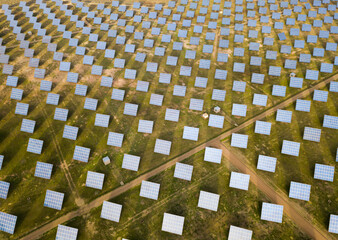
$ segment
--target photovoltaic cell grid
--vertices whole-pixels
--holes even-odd
[[[64,197],[64,193],[62,193],[50,190],[47,190],[45,198],[44,205],[45,207],[52,208],[57,210],[61,210],[63,202]]]
[[[247,148],[248,139],[248,135],[233,133],[231,139],[231,145],[232,147]]]
[[[334,174],[335,168],[336,167],[332,166],[321,164],[316,163],[315,166],[314,175],[314,179],[316,179],[333,182],[334,178]]]
[[[185,180],[190,181],[191,181],[192,174],[193,170],[193,166],[191,165],[181,163],[177,162],[175,166],[175,168],[174,177]]]
[[[300,200],[309,201],[310,195],[311,185],[291,181],[290,185],[289,196],[291,198],[299,199]]]
[[[134,171],[138,171],[140,161],[140,157],[138,156],[128,154],[124,154],[122,165],[122,168]]]
[[[329,232],[338,234],[338,215],[330,214],[329,228],[328,229]]]
[[[16,223],[17,219],[17,216],[9,214],[2,212],[0,212],[0,229],[1,231],[6,232],[12,234],[14,233]]]
[[[163,231],[176,234],[178,235],[182,235],[183,231],[184,221],[184,217],[167,213],[164,213],[163,221],[162,226],[162,231]]]
[[[104,179],[104,174],[91,171],[88,171],[87,174],[86,182],[86,186],[89,187],[102,190]]]
[[[220,195],[204,191],[200,191],[200,194],[198,202],[198,207],[214,211],[217,211],[219,202],[219,199]]]
[[[51,177],[52,172],[53,164],[46,163],[40,162],[38,161],[35,169],[35,173],[34,176],[46,179],[50,179]]]
[[[57,229],[56,240],[75,240],[77,239],[78,229],[62,225],[59,224]]]
[[[283,211],[283,206],[281,205],[274,204],[263,202],[262,206],[261,217],[262,220],[270,221],[280,223],[282,223]]]
[[[249,185],[250,175],[246,174],[244,174],[236,172],[231,172],[230,182],[229,186],[233,188],[235,188],[243,190],[248,190]]]
[[[249,230],[242,228],[231,225],[230,226],[229,234],[228,236],[228,240],[251,240],[253,232],[250,230]]]
[[[299,156],[300,144],[300,143],[292,141],[284,140],[283,139],[283,143],[281,153],[288,155],[295,156]]]
[[[258,169],[270,172],[275,172],[275,171],[277,160],[276,158],[263,155],[259,155],[258,160],[257,169]]]
[[[90,153],[90,149],[88,148],[83,147],[79,146],[75,146],[74,154],[73,155],[73,159],[76,160],[83,162],[88,162],[89,157]]]
[[[313,128],[309,127],[305,127],[304,130],[304,132],[303,139],[306,140],[317,142],[320,142],[321,133],[321,129]]]
[[[104,201],[103,204],[101,214],[101,218],[116,222],[119,222],[122,209],[122,205],[106,201]]]
[[[7,199],[8,191],[9,191],[10,183],[4,181],[0,181],[0,198],[5,199]]]
[[[29,139],[27,148],[27,152],[29,152],[37,154],[41,154],[42,149],[43,145],[43,141],[41,140],[30,138]]]
[[[159,199],[158,198],[159,191],[160,187],[160,184],[147,181],[145,181],[143,180],[141,185],[140,196],[143,197],[155,200]]]

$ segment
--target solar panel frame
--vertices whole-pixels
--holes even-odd
[[[249,187],[250,176],[249,174],[245,174],[236,172],[234,172],[232,170],[230,180],[229,187],[238,189],[245,190],[247,191]]]
[[[200,193],[198,203],[198,207],[213,211],[217,211],[218,208],[220,195],[204,191],[200,191]]]

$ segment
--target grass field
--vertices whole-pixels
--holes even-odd
[[[144,235],[148,239],[227,239],[230,224],[253,230],[253,239],[310,239],[301,233],[288,217],[284,215],[282,224],[268,222],[260,220],[261,205],[263,201],[270,201],[251,183],[247,192],[229,187],[230,171],[236,171],[224,158],[221,164],[210,163],[203,161],[204,150],[183,161],[183,162],[194,166],[192,182],[174,178],[174,167],[173,167],[149,180],[161,184],[159,197],[157,201],[139,197],[140,187],[136,187],[116,198],[109,200],[123,205],[120,223],[111,222],[100,218],[101,207],[94,209],[88,214],[69,221],[66,225],[80,229],[78,239],[119,239],[123,237],[129,239],[144,239]],[[162,220],[164,212],[185,216],[185,221],[183,235],[179,236],[161,231]],[[197,207],[200,190],[220,194],[219,211],[215,212]],[[54,239],[56,232],[56,228],[40,238],[45,240]]]
[[[77,207],[75,201],[78,197],[86,203],[180,154],[228,129],[232,128],[269,107],[298,92],[299,89],[288,88],[286,98],[271,96],[272,84],[288,85],[288,74],[293,71],[300,77],[304,77],[306,68],[319,70],[319,62],[333,62],[335,52],[328,52],[324,58],[315,58],[311,64],[298,63],[296,71],[283,69],[281,77],[272,77],[267,74],[269,65],[283,66],[286,59],[295,58],[300,51],[294,51],[291,55],[279,54],[276,61],[266,60],[263,53],[267,50],[279,50],[282,44],[292,44],[295,39],[306,39],[306,35],[302,32],[299,37],[288,36],[289,25],[285,30],[288,40],[283,43],[277,42],[279,30],[273,29],[271,35],[277,44],[273,46],[261,46],[264,50],[256,53],[250,50],[250,54],[263,57],[261,67],[249,66],[250,56],[234,57],[231,48],[242,47],[248,51],[249,41],[247,34],[249,28],[245,26],[243,32],[245,39],[243,44],[230,42],[228,50],[214,47],[214,51],[230,53],[228,63],[215,62],[217,54],[202,54],[202,44],[214,45],[214,41],[202,39],[199,46],[190,46],[187,39],[178,38],[178,30],[172,32],[163,27],[161,34],[172,34],[171,43],[161,43],[161,37],[152,35],[150,29],[143,29],[141,24],[127,21],[127,25],[135,25],[135,31],[143,31],[145,38],[154,39],[156,47],[165,47],[165,57],[154,55],[154,50],[143,47],[144,40],[134,40],[133,34],[125,32],[122,27],[117,27],[115,23],[110,26],[126,37],[126,43],[135,43],[137,51],[147,53],[147,62],[156,62],[160,65],[157,73],[146,72],[146,63],[135,62],[135,54],[125,53],[124,48],[117,44],[114,38],[108,37],[107,32],[96,27],[92,32],[99,34],[99,41],[107,41],[107,48],[116,50],[116,58],[126,58],[126,68],[138,69],[137,80],[151,82],[148,93],[136,92],[136,81],[123,79],[124,71],[114,68],[114,62],[104,58],[104,51],[95,49],[96,44],[88,41],[88,35],[82,35],[80,30],[52,1],[47,4],[69,31],[77,32],[72,37],[79,39],[79,45],[87,48],[86,55],[96,56],[94,64],[104,66],[104,76],[112,76],[114,80],[113,87],[126,90],[125,102],[140,104],[137,117],[123,115],[124,103],[110,99],[112,89],[100,87],[100,78],[90,74],[91,66],[81,64],[83,57],[75,54],[75,47],[70,47],[62,35],[37,5],[29,2],[31,8],[41,24],[53,38],[52,42],[57,43],[59,52],[64,52],[64,61],[72,62],[71,71],[80,73],[79,84],[88,85],[87,97],[96,98],[99,102],[96,113],[110,114],[111,118],[108,129],[94,126],[95,112],[83,109],[85,97],[74,95],[75,85],[66,81],[67,74],[58,70],[59,64],[52,60],[54,55],[46,50],[47,44],[41,43],[41,39],[28,21],[17,4],[11,8],[30,43],[30,48],[35,50],[34,57],[40,58],[40,68],[44,68],[47,72],[45,80],[51,80],[53,84],[52,92],[60,94],[60,103],[58,107],[69,109],[67,123],[53,120],[55,106],[46,104],[47,93],[39,90],[40,80],[33,78],[34,68],[28,68],[28,59],[23,56],[24,52],[19,46],[5,16],[0,14],[0,35],[3,39],[3,45],[7,46],[6,53],[10,55],[10,64],[14,64],[14,74],[19,77],[19,88],[24,90],[23,103],[30,103],[29,114],[25,117],[14,114],[16,102],[10,99],[11,89],[5,85],[7,75],[0,73],[0,98],[4,100],[0,106],[0,153],[5,156],[4,164],[0,174],[0,179],[11,183],[8,199],[1,201],[1,210],[18,216],[15,238],[35,227],[56,218]],[[42,207],[46,189],[50,189],[65,193],[65,200],[62,211],[58,212]],[[208,120],[202,119],[201,114],[205,112],[210,114],[215,106],[220,106],[222,110],[220,114],[226,117],[223,129],[219,129],[208,127]],[[88,170],[105,173],[105,182],[102,192],[84,187]],[[52,180],[43,180],[33,177],[37,160],[54,164]],[[140,170],[135,173],[121,168],[123,153],[141,156]],[[173,141],[170,157],[153,153],[156,138]],[[72,160],[75,144],[92,149],[88,164]],[[40,156],[26,152],[29,137],[44,140],[43,152]],[[107,146],[108,132],[124,133],[124,142],[122,149]],[[184,126],[200,127],[199,142],[181,139]],[[139,119],[153,120],[155,123],[152,135],[136,133]],[[62,138],[64,124],[80,127],[76,142]],[[232,103],[248,104],[247,117],[235,117],[231,115]],[[22,118],[36,120],[36,126],[34,134],[20,132]],[[180,120],[178,124],[164,120],[166,108],[180,109]],[[253,93],[267,94],[269,98],[267,108],[252,105]],[[226,102],[217,102],[210,99],[213,88],[226,90]],[[204,108],[202,112],[189,110],[190,98],[204,99]],[[151,93],[164,94],[164,101],[161,107],[148,105]],[[232,91],[232,80],[245,81],[247,85],[245,94]],[[263,85],[251,84],[251,74],[255,72],[265,73],[266,77]],[[187,85],[186,98],[172,96],[174,85]],[[172,74],[171,85],[166,85],[158,82],[159,72],[167,72]],[[215,68],[228,70],[227,81],[214,80]],[[209,71],[198,68],[199,59],[211,59],[214,63]],[[195,76],[208,77],[207,88],[194,87]],[[232,73],[233,62],[247,63],[245,73]],[[314,47],[325,47],[325,43],[320,38],[317,44],[306,44],[301,53],[310,53]],[[192,77],[178,76],[182,65],[193,67]],[[202,34],[194,33],[192,28],[186,28],[189,37],[205,36],[207,32],[219,32],[205,27]],[[178,66],[174,67],[166,65],[167,56],[178,56]],[[189,60],[184,57],[188,48],[197,51],[196,60]],[[174,51],[172,41],[181,41],[184,45],[183,51]],[[65,172],[69,172],[75,187],[69,188],[69,182],[64,178]],[[105,166],[100,159],[107,155],[113,160],[109,166]],[[86,16],[72,5],[73,13],[83,20]],[[279,186],[286,190],[288,182],[281,176]],[[327,214],[320,216],[316,216],[323,225],[327,224]],[[262,43],[267,34],[260,33],[255,41]],[[312,85],[315,81],[306,80],[302,89]],[[301,114],[292,124],[303,124]],[[318,116],[312,112],[310,121],[318,121]],[[108,23],[108,18],[99,10],[98,14]],[[319,30],[314,28],[307,34],[318,34]],[[336,42],[337,38],[331,36],[327,41]],[[330,106],[331,115],[336,115],[334,108]],[[92,19],[86,19],[88,24],[94,26]],[[331,74],[320,74],[321,80]],[[291,226],[287,226],[288,231],[296,233]],[[259,212],[256,204],[252,214]],[[192,20],[192,25],[197,25],[195,16]],[[162,27],[154,21],[152,27]],[[230,25],[231,38],[235,32]],[[62,162],[68,166],[68,170],[62,167]],[[95,210],[92,216],[97,216],[99,210]],[[121,232],[129,236],[130,230]],[[284,231],[278,229],[275,236]],[[90,9],[95,10],[96,5],[91,5]],[[326,142],[319,144],[326,148]],[[254,157],[253,150],[248,157]],[[92,222],[98,225],[96,217]],[[153,229],[159,232],[157,224]],[[217,21],[221,27],[221,17]],[[193,229],[185,229],[192,234]],[[252,196],[259,195],[256,190]],[[128,18],[120,14],[123,20]],[[318,111],[324,110],[318,105]],[[229,17],[234,23],[234,16]],[[0,237],[8,236],[0,233]],[[146,15],[143,20],[149,20]],[[230,37],[222,36],[224,40]],[[190,227],[198,229],[197,225]],[[208,13],[206,23],[210,17]],[[80,222],[85,220],[85,215]]]
[[[311,193],[309,202],[292,199],[289,200],[296,202],[300,205],[318,221],[324,228],[328,228],[329,218],[329,214],[337,214],[338,206],[336,192],[337,179],[333,182],[322,181],[313,178],[315,163],[325,164],[331,166],[335,166],[338,137],[336,130],[321,127],[324,115],[337,115],[338,103],[337,93],[329,92],[328,103],[313,101],[311,103],[311,110],[309,113],[305,112],[295,111],[295,105],[289,106],[286,110],[293,111],[292,122],[288,123],[277,122],[275,114],[264,120],[272,123],[271,134],[270,136],[254,133],[255,126],[253,125],[239,132],[240,133],[249,135],[249,139],[248,148],[244,150],[236,148],[232,150],[243,154],[249,164],[256,168],[258,157],[260,154],[277,158],[276,172],[273,173],[257,170],[257,172],[287,194],[289,194],[290,182],[294,181],[309,184],[311,185]],[[295,157],[287,155],[281,154],[282,140],[296,141],[301,143],[300,153],[299,157]],[[310,127],[322,129],[320,143],[303,140],[304,127]],[[230,146],[231,138],[227,138],[224,142]],[[312,95],[304,99],[312,101]],[[326,88],[321,90],[329,91]],[[337,168],[334,173],[337,174]]]

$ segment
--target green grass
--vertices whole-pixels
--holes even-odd
[[[204,150],[183,161],[184,163],[194,165],[194,170],[191,182],[174,178],[174,166],[149,180],[161,184],[159,197],[157,201],[139,197],[140,186],[135,187],[120,196],[108,201],[124,205],[123,206],[120,222],[116,223],[100,218],[101,207],[94,209],[89,213],[71,220],[65,224],[79,229],[78,239],[118,239],[122,237],[132,239],[227,239],[230,224],[253,230],[253,239],[309,239],[306,235],[302,234],[286,215],[284,215],[282,224],[268,222],[260,220],[261,203],[269,200],[251,183],[248,191],[229,188],[230,171],[237,171],[223,158],[221,164],[210,163],[203,161]],[[184,228],[182,237],[161,231],[162,220],[164,212],[185,216]],[[215,212],[197,207],[200,190],[220,194],[219,211]],[[55,238],[56,228],[44,235],[41,239],[47,240]]]
[[[276,173],[271,173],[258,170],[256,172],[273,183],[280,189],[288,195],[290,182],[295,181],[312,185],[311,190],[310,201],[305,201],[290,199],[291,201],[299,204],[327,230],[330,214],[337,214],[337,209],[338,205],[336,200],[337,196],[336,186],[337,178],[333,183],[314,179],[314,171],[315,163],[324,164],[334,166],[336,157],[338,137],[336,130],[322,127],[322,123],[324,115],[337,115],[338,102],[337,93],[329,92],[328,103],[313,101],[311,103],[311,110],[309,113],[305,112],[295,111],[295,104],[290,105],[285,109],[293,112],[291,123],[283,123],[275,121],[276,114],[270,116],[263,121],[272,122],[271,135],[267,136],[254,133],[255,128],[254,124],[240,131],[240,133],[249,135],[248,149],[241,149],[233,148],[233,151],[241,153],[246,157],[249,164],[256,168],[258,158],[259,154],[278,158],[277,159]],[[284,139],[301,143],[300,153],[298,157],[281,154],[282,142]],[[320,143],[303,140],[304,127],[310,127],[322,129]],[[225,143],[230,145],[230,137],[225,140]],[[312,95],[304,99],[312,101]],[[326,87],[322,90],[329,91]],[[337,168],[334,173],[337,174]]]
[[[75,84],[66,82],[67,73],[58,71],[58,63],[52,60],[54,54],[46,51],[47,44],[41,43],[41,39],[22,13],[17,4],[11,7],[28,40],[32,42],[30,46],[35,50],[35,57],[40,58],[40,67],[47,70],[46,80],[53,81],[53,92],[62,95],[58,107],[70,109],[67,123],[53,120],[55,106],[46,105],[47,92],[39,91],[39,81],[33,78],[33,69],[28,67],[28,59],[23,56],[23,52],[11,31],[5,17],[1,14],[0,19],[1,27],[0,36],[7,47],[6,54],[12,55],[9,62],[15,66],[15,75],[20,77],[18,88],[25,90],[22,102],[30,104],[29,116],[24,117],[14,114],[15,101],[10,99],[11,88],[5,86],[6,76],[0,72],[0,98],[4,100],[0,106],[0,153],[5,155],[4,165],[0,173],[0,179],[12,182],[8,199],[2,201],[1,211],[19,215],[15,238],[36,226],[51,220],[75,208],[74,197],[77,193],[84,201],[88,202],[105,193],[119,186],[121,181],[125,183],[178,155],[265,110],[252,104],[253,93],[269,94],[269,103],[267,108],[285,99],[270,95],[273,83],[288,86],[288,78],[284,76],[290,72],[283,69],[283,78],[267,76],[267,65],[283,66],[285,59],[291,57],[280,53],[276,62],[263,60],[261,68],[249,66],[249,57],[229,57],[229,63],[213,63],[210,71],[198,69],[198,60],[218,57],[200,52],[203,44],[211,44],[215,42],[201,39],[201,44],[190,48],[197,51],[196,61],[185,59],[185,49],[181,51],[172,50],[172,43],[161,43],[161,37],[151,35],[151,30],[142,29],[142,24],[134,23],[135,31],[143,31],[145,38],[155,39],[155,46],[166,47],[165,57],[154,56],[154,51],[143,47],[144,40],[134,40],[133,34],[125,33],[123,29],[112,26],[122,35],[126,35],[126,42],[136,44],[139,51],[148,53],[146,62],[157,62],[160,66],[157,74],[146,72],[146,64],[135,62],[133,54],[125,54],[122,45],[116,45],[115,38],[108,37],[107,33],[97,28],[92,33],[99,33],[99,39],[107,42],[107,48],[116,50],[116,58],[126,58],[126,68],[138,69],[137,80],[151,81],[149,93],[136,92],[136,81],[124,80],[124,71],[113,69],[113,61],[104,59],[104,52],[96,49],[96,44],[88,41],[88,35],[81,35],[73,22],[61,12],[53,1],[47,4],[61,21],[71,31],[75,32],[73,38],[79,38],[79,45],[87,47],[86,54],[95,56],[95,64],[104,66],[104,75],[114,77],[114,87],[126,90],[125,102],[139,104],[138,116],[134,117],[123,115],[124,103],[109,99],[112,89],[100,87],[100,78],[90,75],[91,67],[82,64],[82,57],[75,54],[75,47],[69,47],[68,43],[46,17],[36,4],[29,2],[38,19],[49,35],[53,36],[52,42],[58,44],[58,51],[64,52],[64,61],[72,61],[72,71],[80,74],[79,83],[88,85],[87,97],[99,99],[97,113],[110,114],[111,120],[108,129],[94,126],[95,112],[83,109],[84,97],[74,95]],[[43,201],[46,189],[57,190],[65,193],[66,199],[62,212],[52,211],[43,207]],[[223,130],[207,127],[208,121],[201,118],[202,112],[213,113],[212,108],[217,105],[221,107],[221,113],[226,119]],[[102,191],[86,188],[84,184],[88,170],[105,173],[105,183]],[[36,161],[54,163],[52,180],[44,181],[33,177]],[[135,173],[121,168],[123,153],[138,155],[141,159],[139,171]],[[173,141],[170,158],[153,152],[156,138]],[[75,145],[91,148],[91,156],[87,164],[72,160]],[[26,152],[29,137],[44,140],[43,153],[39,156]],[[200,127],[199,142],[182,140],[183,126]],[[125,134],[122,148],[111,147],[106,144],[109,131]],[[152,135],[136,133],[139,119],[153,120],[155,123]],[[76,142],[62,138],[64,124],[80,127],[80,131]],[[19,131],[23,117],[37,121],[35,134],[26,134]],[[164,121],[165,108],[181,109],[179,124]],[[247,117],[243,118],[231,116],[232,103],[248,104]],[[61,160],[66,161],[76,188],[75,192],[71,192],[60,166]],[[190,98],[204,99],[204,111],[200,112],[188,110]],[[227,90],[225,102],[210,101],[213,88]],[[248,83],[245,94],[232,92],[232,80],[240,80]],[[148,105],[151,93],[164,94],[163,106],[159,107]],[[264,85],[250,84],[252,72],[266,73]],[[187,86],[186,98],[171,95],[175,84]],[[229,49],[236,47],[248,47],[249,41],[262,41],[267,34],[259,34],[258,39],[245,39],[244,43],[231,43]],[[170,85],[158,83],[159,72],[167,72],[172,74],[172,81]],[[232,62],[246,62],[246,73],[232,73]],[[227,81],[214,80],[214,72],[216,68],[228,70]],[[194,88],[195,76],[208,77],[207,88]],[[297,76],[304,76],[305,68],[318,69],[318,64],[306,64],[298,63]],[[192,77],[179,76],[180,65],[193,66]],[[178,67],[166,66],[166,60],[169,55],[178,57]],[[182,41],[187,44],[188,40],[179,39],[176,33],[163,28],[161,34],[172,34],[172,41]],[[278,50],[281,45],[277,40],[278,31],[271,33],[278,45],[272,47],[264,46],[264,50]],[[107,155],[113,160],[109,166],[103,166],[102,157]],[[329,52],[324,58],[315,60],[332,61],[335,53]],[[192,28],[186,28],[189,36],[200,36]],[[297,93],[299,89],[288,89],[286,98]],[[71,6],[81,20],[85,15]],[[308,53],[315,45],[310,43],[303,52]],[[316,83],[311,81],[304,81],[304,88]],[[60,145],[61,153],[56,149],[53,139]],[[208,32],[216,32],[205,27],[202,36]],[[319,30],[314,28],[310,34],[318,33]],[[317,47],[324,46],[320,38]],[[291,44],[295,38],[288,36],[291,41],[285,43]],[[24,205],[21,199],[30,199]],[[304,39],[307,37],[302,35],[296,39]],[[325,78],[329,74],[321,74],[321,78]],[[228,50],[218,48],[220,53]],[[98,11],[98,16],[103,16],[102,11]],[[97,10],[93,4],[90,10]],[[194,17],[191,24],[197,24]],[[158,27],[154,21],[151,27]],[[264,57],[263,50],[258,55]],[[218,18],[218,27],[222,19]],[[246,34],[248,27],[242,31]],[[231,27],[231,35],[235,31]],[[117,14],[117,8],[112,11]],[[331,42],[336,40],[330,37]],[[91,25],[93,20],[88,20]]]

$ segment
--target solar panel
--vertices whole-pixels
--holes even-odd
[[[315,166],[314,175],[314,179],[316,179],[333,182],[334,178],[334,174],[335,168],[336,167],[332,166],[321,164],[316,163]]]
[[[96,75],[100,76],[102,75],[103,67],[104,66],[94,65],[92,67],[91,73],[92,75]]]
[[[330,218],[328,232],[333,233],[334,233],[338,234],[338,215],[330,214]]]
[[[289,123],[291,123],[292,115],[292,111],[290,111],[278,109],[277,112],[276,117],[276,121],[284,122]]]
[[[46,103],[49,104],[54,105],[58,105],[60,95],[59,94],[49,93],[48,92]]]
[[[262,106],[266,106],[267,102],[268,96],[263,94],[256,94],[255,92],[253,99],[253,104],[256,105]]]
[[[62,193],[50,190],[47,190],[45,198],[44,205],[45,207],[52,208],[57,210],[61,210],[64,198],[64,193]]]
[[[270,135],[271,127],[271,123],[269,122],[260,121],[256,121],[255,128],[255,133],[263,134],[266,135]]]
[[[299,58],[299,62],[310,63],[311,61],[311,54],[300,54]]]
[[[199,129],[199,128],[184,126],[183,137],[181,138],[189,140],[198,141]]]
[[[209,123],[208,121],[208,126],[213,127],[219,128],[223,128],[224,120],[224,116],[214,115],[215,114],[210,114]]]
[[[124,134],[113,132],[109,132],[107,143],[107,145],[118,147],[122,147],[122,145]]]
[[[234,61],[233,72],[239,72],[244,73],[245,69],[245,63],[241,63],[235,62]]]
[[[2,212],[0,212],[0,230],[4,232],[11,233],[9,234],[14,234],[15,227],[17,219],[17,216],[16,216]]]
[[[233,133],[231,139],[231,145],[232,147],[247,148],[248,139],[248,135]]]
[[[10,98],[16,100],[20,100],[18,101],[22,100],[23,92],[23,90],[22,89],[12,88],[11,93],[11,94]]]
[[[338,92],[338,82],[332,81],[330,83],[329,91],[332,92]]]
[[[67,82],[77,83],[79,75],[78,73],[68,72],[67,77]]]
[[[317,142],[320,142],[321,130],[322,129],[313,128],[309,127],[305,127],[304,130],[304,132],[303,139],[306,140]]]
[[[128,154],[124,154],[122,166],[122,168],[134,171],[138,171],[140,161],[140,157],[138,156]]]
[[[109,58],[113,59],[115,56],[115,50],[111,49],[106,49],[105,52],[105,58]]]
[[[62,225],[59,224],[57,229],[56,240],[75,240],[77,239],[78,229]]]
[[[132,116],[136,116],[137,115],[138,105],[136,104],[126,103],[125,105],[124,112],[123,114]]]
[[[0,198],[5,199],[7,199],[8,191],[9,191],[10,183],[4,181],[0,181]]]
[[[30,58],[29,63],[29,67],[34,67],[35,68],[39,67],[39,63],[40,59],[36,58]]]
[[[311,185],[301,183],[297,182],[291,181],[290,185],[289,196],[291,198],[307,201],[309,201],[310,197],[310,195]]]
[[[94,126],[107,127],[108,127],[109,123],[110,115],[102,114],[97,113],[95,119],[95,121]]]
[[[198,203],[198,207],[214,211],[217,211],[219,202],[219,199],[220,195],[204,191],[200,191],[200,193]]]
[[[232,109],[232,115],[245,117],[246,116],[247,106],[243,104],[235,104],[234,102]]]
[[[126,69],[125,72],[124,78],[129,79],[135,79],[136,77],[136,70],[132,69]]]
[[[220,149],[209,147],[207,147],[205,148],[204,161],[216,163],[221,163],[222,155],[222,150]]]
[[[231,225],[230,226],[229,234],[228,236],[228,240],[251,240],[252,238],[252,232],[253,231],[242,228]]]
[[[192,174],[193,170],[193,166],[191,165],[181,163],[177,162],[175,166],[175,168],[174,177],[185,180],[190,181],[191,181]]]
[[[164,56],[165,54],[165,48],[161,47],[157,47],[156,46],[154,55],[157,56]],[[157,72],[157,67],[156,70]]]
[[[2,169],[3,162],[4,158],[4,155],[0,155],[0,169]]]
[[[46,71],[45,69],[35,68],[34,75],[35,78],[42,79],[45,77],[45,71]]]
[[[104,179],[104,174],[91,171],[88,171],[87,174],[86,182],[86,186],[89,187],[97,189],[102,190]]]
[[[203,99],[199,99],[191,98],[190,101],[189,109],[198,111],[202,111],[203,109],[204,100]]]
[[[295,156],[299,156],[300,144],[300,143],[292,141],[284,140],[283,139],[282,149],[281,153],[288,155]]]
[[[135,61],[142,62],[144,62],[146,57],[146,54],[144,53],[137,52],[135,59]]]
[[[178,235],[182,235],[184,222],[184,217],[167,213],[164,213],[164,216],[162,226],[162,231],[163,231],[176,234]]]
[[[226,91],[225,90],[213,89],[212,98],[212,100],[223,101],[225,100]]]
[[[122,205],[106,201],[103,201],[102,209],[101,214],[101,218],[116,222],[119,222],[122,209]]]
[[[235,188],[243,190],[248,190],[249,185],[250,175],[248,174],[244,174],[236,172],[231,172],[230,182],[229,186],[233,188]]]
[[[305,79],[314,80],[318,80],[319,72],[320,71],[312,70],[307,69],[306,72],[306,74]]]
[[[149,84],[149,82],[139,80],[137,81],[137,85],[136,89],[137,91],[148,92]]]
[[[163,154],[166,155],[170,155],[171,146],[172,142],[170,141],[163,140],[159,139],[156,139],[155,147],[154,148],[154,152],[157,153]]]
[[[160,73],[159,82],[162,83],[170,84],[171,78],[171,74],[165,73]]]
[[[191,72],[192,68],[187,66],[181,66],[180,70],[180,74],[178,75],[185,76],[191,76]]]
[[[76,140],[79,128],[77,127],[66,125],[65,125],[63,134],[63,138],[64,138],[72,140]]]
[[[258,160],[257,169],[258,169],[270,172],[275,172],[275,171],[277,160],[276,158],[263,155],[259,155]]]
[[[38,161],[35,169],[35,173],[34,176],[46,179],[50,179],[51,177],[52,172],[53,164],[46,163],[40,162]]]
[[[13,72],[14,66],[13,65],[9,65],[5,64],[3,67],[3,69],[2,73],[4,74],[11,75]]]
[[[291,77],[290,80],[290,87],[298,88],[302,88],[303,84],[303,78],[293,77]]]
[[[88,87],[86,85],[76,84],[75,93],[75,95],[86,96],[87,90]]]
[[[336,116],[324,115],[323,126],[323,127],[335,129],[338,129],[338,117]]]
[[[118,89],[114,88],[112,91],[111,99],[122,101],[123,101],[125,93],[125,90]]]
[[[321,63],[320,73],[321,72],[328,73],[332,73],[333,71],[333,64],[325,63]]]
[[[283,205],[280,205],[263,202],[262,206],[261,217],[262,220],[270,221],[280,223],[282,223],[283,211]]]
[[[23,118],[21,127],[20,131],[29,133],[33,133],[34,131],[35,126],[36,122],[32,120],[24,119]]]
[[[224,63],[228,62],[228,54],[224,53],[218,53],[217,58],[217,62],[224,62]]]
[[[160,184],[148,181],[143,180],[141,185],[140,196],[143,197],[155,200],[159,199],[158,198],[160,186]]]
[[[43,145],[43,141],[41,140],[30,138],[29,139],[29,140],[27,148],[27,152],[29,152],[37,154],[41,154],[42,149]]]
[[[18,77],[14,76],[7,76],[6,86],[17,87],[18,81]]]
[[[262,59],[261,57],[251,56],[250,59],[250,65],[255,66],[261,66]]]
[[[281,67],[274,66],[270,66],[269,69],[269,73],[267,73],[271,76],[280,76],[281,72]]]
[[[90,65],[92,65],[94,60],[94,56],[84,55],[83,62],[83,64]]]
[[[88,162],[89,157],[90,153],[90,148],[87,148],[79,146],[75,146],[74,154],[73,155],[73,159],[76,160],[83,162]]]
[[[178,122],[179,118],[180,111],[175,109],[171,109],[167,108],[166,111],[165,116],[165,120],[176,122]]]
[[[153,125],[154,123],[153,121],[145,120],[139,120],[138,131],[138,132],[147,133],[152,133],[153,129]]]
[[[163,98],[165,96],[158,94],[151,94],[150,100],[149,104],[150,103],[151,105],[162,106]]]

